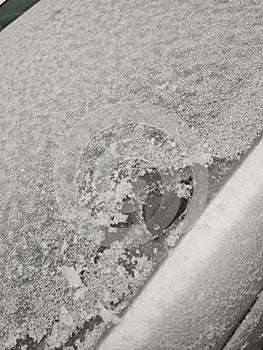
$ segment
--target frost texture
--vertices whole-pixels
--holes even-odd
[[[55,193],[53,169],[58,146],[67,133],[78,123],[85,113],[95,111],[116,103],[136,102],[162,105],[167,118],[164,123],[161,115],[154,120],[162,126],[169,118],[171,127],[176,124],[174,115],[179,116],[199,139],[210,155],[225,160],[233,160],[249,149],[262,130],[262,76],[261,39],[262,7],[260,1],[203,2],[197,6],[195,2],[165,1],[154,5],[152,1],[103,3],[64,0],[59,2],[47,0],[38,4],[1,32],[0,48],[1,94],[0,142],[1,146],[0,179],[1,240],[0,251],[0,346],[9,349],[22,339],[28,343],[46,341],[46,347],[51,349],[61,343],[71,350],[77,344],[80,349],[92,348],[104,329],[103,319],[116,322],[117,313],[126,306],[155,264],[147,256],[132,251],[133,259],[117,244],[102,252],[98,251],[104,233],[97,228],[87,234],[83,226],[77,233],[74,227],[62,220]],[[62,272],[64,265],[80,277],[83,285],[72,286]],[[99,123],[96,119],[90,121],[91,127]],[[157,255],[163,249],[153,246]],[[71,344],[68,335],[73,339]]]

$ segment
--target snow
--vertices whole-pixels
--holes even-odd
[[[263,140],[258,145],[206,209],[200,219],[193,228],[179,243],[177,247],[165,261],[125,315],[122,321],[101,344],[99,350],[141,349],[145,350],[158,349],[175,349],[186,350],[192,348],[200,350],[212,348],[217,349],[223,348],[225,338],[230,335],[242,318],[244,311],[249,309],[253,301],[262,290],[263,268],[262,264],[263,250],[262,230],[263,220],[262,214],[263,200]],[[251,327],[249,332],[254,331],[253,326],[258,327],[259,337],[257,341],[262,343],[262,328],[260,324],[262,320],[262,297],[261,297],[229,345],[229,349],[242,349],[243,340],[248,334],[242,329]]]
[[[79,212],[79,226],[75,225],[75,211],[63,215],[63,203],[74,203],[76,198],[71,196],[71,186],[76,174],[72,162],[82,149],[90,143],[93,136],[117,123],[122,125],[124,139],[128,142],[126,123],[137,123],[137,140],[133,138],[135,155],[147,153],[148,158],[164,168],[171,166],[171,158],[176,167],[194,162],[211,164],[215,156],[223,161],[239,159],[240,154],[247,152],[263,129],[261,34],[262,10],[260,1],[246,2],[235,0],[228,2],[204,1],[198,7],[195,1],[128,2],[124,4],[120,1],[103,3],[65,0],[57,2],[47,0],[38,3],[26,13],[3,30],[0,35],[1,110],[0,127],[1,160],[0,165],[1,250],[0,261],[0,304],[1,346],[9,339],[9,349],[19,339],[25,339],[27,333],[38,342],[50,332],[54,339],[50,343],[65,342],[78,327],[83,328],[85,321],[91,323],[100,311],[110,324],[111,314],[101,307],[113,309],[113,320],[129,303],[155,267],[155,260],[143,254],[132,260],[125,250],[118,242],[106,251],[98,251],[105,235],[97,223],[107,223],[116,203],[123,193],[114,193],[114,202],[101,191],[100,196],[108,205],[97,222],[86,224],[85,219],[91,217],[88,211]],[[158,142],[153,142],[150,148],[139,140],[144,130],[140,124],[154,126],[172,137],[170,150],[158,148]],[[86,350],[94,345],[109,324],[102,322],[87,332],[82,347]],[[63,140],[67,140],[65,164],[60,168],[61,172],[59,192],[56,186],[56,163]],[[52,327],[63,306],[68,310],[76,327],[63,329],[63,323]],[[133,232],[138,243],[144,232],[143,243],[150,236],[138,226]],[[118,143],[109,148],[112,157],[118,157]],[[100,180],[98,172],[98,182],[102,189],[111,190]],[[118,269],[121,260],[127,269]],[[156,258],[163,251],[155,248]],[[126,239],[134,243],[132,235]],[[204,148],[203,152],[198,151],[199,146]]]

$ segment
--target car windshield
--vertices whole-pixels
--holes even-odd
[[[0,31],[21,15],[31,7],[39,1],[40,0],[0,0]]]
[[[263,0],[140,0],[136,1],[50,0],[0,0],[0,306],[0,350],[161,350],[226,350],[235,343],[231,350],[263,350],[262,339],[250,340],[263,330],[257,299],[263,288],[263,105],[262,53]]]

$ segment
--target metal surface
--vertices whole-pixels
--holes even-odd
[[[147,350],[222,349],[233,333],[238,323],[242,321],[263,286],[263,237],[262,233],[263,217],[263,142],[261,142],[225,186],[204,213],[196,225],[180,243],[171,255],[158,271],[121,322],[101,345],[98,350],[136,350]]]

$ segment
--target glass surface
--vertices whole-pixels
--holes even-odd
[[[34,4],[38,2],[40,0],[7,0],[9,1],[4,0],[0,0],[0,31],[21,15],[34,5]]]

